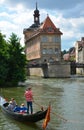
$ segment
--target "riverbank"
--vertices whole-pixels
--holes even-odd
[[[84,78],[84,75],[71,75],[71,78]]]

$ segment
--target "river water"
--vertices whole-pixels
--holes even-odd
[[[46,129],[47,130],[84,130],[84,78],[75,78],[57,79],[56,78],[46,79],[35,77],[31,77],[33,78],[29,78],[26,82],[26,86],[24,87],[3,88],[3,90],[1,87],[0,92],[1,96],[3,96],[7,99],[10,100],[11,97],[15,98],[18,104],[21,104],[23,101],[26,105],[26,102],[24,96],[24,92],[26,88],[30,85],[31,85],[34,97],[35,104],[34,102],[33,105],[34,111],[39,110],[41,106],[43,106],[45,110],[46,109],[50,101],[51,105],[51,118]],[[38,122],[35,124],[25,124],[9,119],[3,115],[0,108],[0,130],[42,130],[42,125],[43,121]],[[67,121],[64,120],[67,119]]]

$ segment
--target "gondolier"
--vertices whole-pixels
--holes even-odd
[[[32,107],[33,96],[32,91],[30,86],[29,88],[27,88],[24,94],[25,97],[27,102],[27,112],[29,115],[29,108],[32,115],[33,111],[33,105]]]

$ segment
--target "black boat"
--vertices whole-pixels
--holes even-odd
[[[47,112],[47,108],[44,112],[44,109],[43,111],[39,111],[35,113],[31,114],[24,113],[24,114],[19,113],[8,110],[7,107],[9,103],[7,102],[5,103],[1,106],[2,110],[3,113],[9,117],[15,120],[26,123],[27,122],[32,123],[37,122],[45,118]]]

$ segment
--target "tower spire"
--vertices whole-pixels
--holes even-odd
[[[36,3],[36,9],[34,11],[34,24],[39,25],[40,24],[39,19],[39,15],[40,17],[39,11],[37,5],[37,1]]]
[[[37,9],[37,1],[36,3],[36,11]]]

